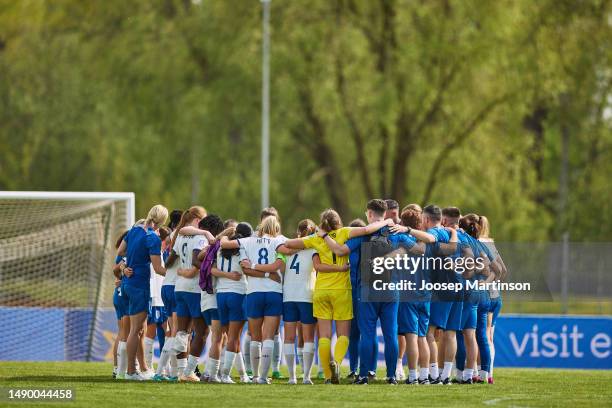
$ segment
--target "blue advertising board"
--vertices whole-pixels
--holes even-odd
[[[498,318],[495,330],[495,367],[575,368],[592,369],[612,369],[612,317],[603,316],[512,315],[503,315]],[[90,332],[93,315],[91,310],[80,309],[0,307],[0,319],[5,322],[15,322],[9,329],[0,331],[0,360],[61,361],[112,361],[112,347],[118,329],[114,310],[108,309],[99,311],[90,347]],[[379,351],[379,366],[384,365],[384,343],[379,327],[378,331]],[[155,354],[159,356],[159,347],[156,341]]]
[[[497,321],[494,338],[495,344],[495,366],[500,367],[531,367],[605,369],[612,369],[612,317],[600,316],[595,317],[583,316],[535,315],[503,315]]]

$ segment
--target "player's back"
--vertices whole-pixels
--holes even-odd
[[[263,237],[255,236],[239,239],[241,251],[240,258],[249,260],[251,265],[262,264],[271,264],[275,262],[277,254],[275,249],[286,240],[284,237],[272,237],[265,234]],[[251,277],[248,279],[248,289],[247,293],[260,292],[275,292],[282,293],[282,284],[267,278]]]
[[[295,302],[312,302],[312,296],[315,284],[316,277],[316,273],[314,269],[312,259],[316,252],[314,249],[306,249],[298,252],[292,255],[287,256],[283,286],[283,301],[286,302],[290,301]]]
[[[180,261],[180,268],[185,269],[193,268],[193,250],[203,250],[208,244],[206,237],[202,235],[179,235],[176,240],[173,250],[179,257]],[[200,289],[198,284],[199,278],[197,273],[193,278],[186,278],[178,275],[175,285],[175,291],[182,291],[200,293]]]
[[[124,239],[127,243],[126,258],[126,265],[133,269],[133,274],[131,278],[124,280],[130,284],[142,286],[148,286],[150,278],[150,249],[159,244],[159,237],[151,230],[146,230],[139,226],[133,226]]]
[[[240,254],[233,255],[229,258],[222,257],[222,251],[218,251],[216,264],[216,268],[224,272],[236,272],[241,274],[241,278],[238,282],[228,278],[220,277],[215,278],[215,292],[218,293],[230,292],[234,293],[245,294],[247,285],[247,279],[240,266]]]

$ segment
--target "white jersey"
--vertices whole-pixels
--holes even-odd
[[[228,292],[242,294],[246,294],[247,288],[247,278],[239,264],[240,260],[240,255],[235,255],[228,259],[224,258],[221,254],[221,250],[217,253],[216,265],[217,269],[226,272],[237,272],[241,274],[241,278],[238,282],[227,278],[216,277],[215,286],[215,293],[221,293]]]
[[[155,307],[159,307],[164,306],[161,295],[161,288],[164,281],[164,276],[157,274],[154,270],[153,266],[151,264],[150,269],[151,276],[150,281],[150,286],[151,306]],[[163,257],[162,259],[162,266],[163,264]]]
[[[180,262],[179,261],[175,261],[171,267],[167,268],[165,276],[163,280],[163,286],[168,285],[175,285],[175,284],[177,277],[177,272],[179,268],[180,264]],[[171,234],[170,238],[173,239],[172,238],[176,232],[177,231],[173,231]]]
[[[208,242],[205,236],[201,235],[187,236],[189,235],[179,235],[176,240],[173,250],[180,258],[180,269],[188,269],[192,267],[193,253],[194,250],[203,250],[207,247]],[[182,292],[201,293],[201,290],[199,286],[199,274],[197,274],[192,278],[187,278],[178,276],[175,285],[175,292],[182,291]]]
[[[252,266],[259,264],[271,264],[275,262],[277,257],[276,248],[285,242],[286,238],[282,236],[274,237],[266,235],[262,237],[254,236],[243,238],[238,240],[241,250],[240,255],[240,259],[249,259]],[[268,278],[248,277],[247,294],[258,292],[273,292],[282,293],[282,274],[280,284]]]
[[[313,249],[308,249],[297,252],[293,255],[287,256],[286,266],[285,270],[283,286],[283,302],[305,302],[312,303],[312,299],[316,277],[316,273],[313,266],[312,258],[317,252]]]

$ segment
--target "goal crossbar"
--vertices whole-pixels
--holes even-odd
[[[50,199],[65,200],[69,201],[74,200],[79,201],[107,199],[110,200],[126,200],[126,213],[128,225],[133,225],[135,221],[135,196],[133,192],[72,192],[50,191],[0,191],[0,199],[18,199],[41,200]]]

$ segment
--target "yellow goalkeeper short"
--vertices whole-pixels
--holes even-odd
[[[353,317],[352,294],[351,289],[315,289],[313,296],[313,314],[315,318],[330,320],[351,320]]]

